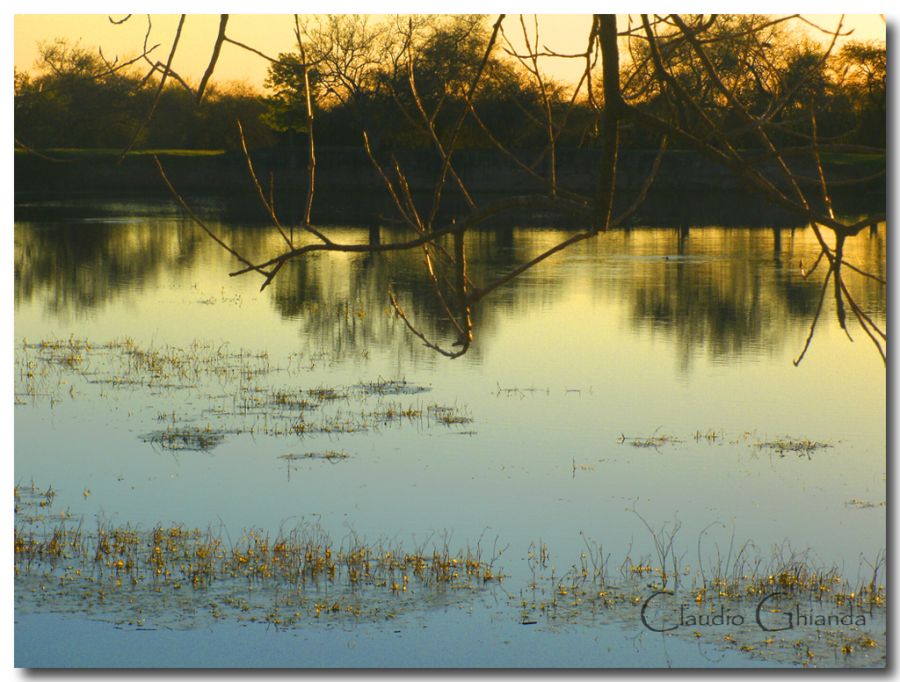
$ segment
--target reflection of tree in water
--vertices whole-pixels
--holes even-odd
[[[667,228],[609,232],[597,241],[550,260],[528,276],[516,278],[493,293],[490,304],[473,307],[475,333],[483,340],[490,338],[504,314],[522,314],[537,307],[553,306],[571,282],[588,287],[599,296],[626,303],[634,325],[672,336],[686,365],[699,350],[721,358],[780,347],[790,338],[789,329],[806,328],[816,309],[823,271],[804,279],[799,267],[810,268],[817,250],[808,230],[782,230],[778,241],[770,229],[693,228],[686,234]],[[200,235],[191,224],[169,220],[145,220],[128,224],[20,223],[15,230],[15,304],[41,298],[50,311],[76,313],[106,304],[137,285],[195,270],[210,257],[213,269],[224,271],[237,267],[230,257]],[[389,283],[425,333],[437,339],[447,328],[445,316],[423,271],[421,253],[407,251],[381,254],[325,254],[291,261],[266,293],[282,317],[298,320],[303,331],[330,350],[357,352],[379,347],[402,348],[418,358],[432,355],[391,313],[387,293]],[[476,284],[504,274],[561,238],[561,231],[501,226],[470,233],[467,243],[470,276]],[[210,224],[224,239],[252,258],[271,251],[277,235],[259,225],[216,223]],[[886,272],[883,231],[849,241],[847,260],[883,277]],[[860,303],[883,319],[885,308],[884,290],[878,282],[852,274]],[[364,242],[369,236],[365,228],[335,228],[345,242]],[[399,240],[403,235],[382,229],[383,240]]]
[[[357,351],[386,346],[406,348],[417,355],[418,340],[407,333],[401,321],[395,319],[389,305],[387,290],[392,275],[395,289],[405,300],[414,301],[423,324],[434,333],[438,329],[440,312],[433,296],[429,295],[429,284],[421,277],[415,253],[374,255],[346,254],[339,258],[317,255],[290,263],[273,283],[273,302],[281,316],[300,320],[304,330],[320,343],[336,352]],[[366,237],[366,231],[358,231],[360,238]]]
[[[304,331],[321,345],[337,353],[362,351],[382,345],[409,342],[398,325],[394,325],[384,311],[387,299],[385,291],[386,276],[382,259],[374,259],[365,263],[365,256],[354,256],[330,259],[319,256],[291,263],[273,284],[273,303],[282,316],[299,320]]]
[[[445,315],[421,266],[422,255],[413,251],[379,254],[321,254],[290,262],[272,284],[274,304],[283,317],[302,319],[305,331],[333,350],[358,351],[381,346],[404,347],[417,356],[427,358],[433,356],[392,313],[387,292],[390,283],[404,306],[415,312],[415,322],[428,336],[438,337],[447,330]],[[508,271],[528,258],[529,230],[503,228],[474,232],[469,235],[470,275],[474,281],[486,281],[501,272]],[[476,306],[472,311],[475,330],[480,337],[490,337],[497,312],[526,309],[535,303],[535,296],[546,302],[557,294],[552,286],[530,287],[515,279],[510,285],[494,292],[490,305]],[[349,240],[364,241],[368,234],[366,230],[348,230]],[[399,240],[402,236],[382,229],[382,239]],[[469,357],[478,357],[481,351],[478,345],[469,349]]]
[[[758,268],[745,261],[727,264],[717,269],[718,263],[693,263],[680,258],[672,265],[666,263],[644,268],[649,276],[636,284],[631,294],[634,325],[642,326],[648,323],[654,329],[665,329],[674,335],[682,356],[682,363],[687,365],[691,352],[705,347],[714,356],[742,355],[748,345],[758,345],[765,336],[778,337],[786,321],[777,309],[777,301],[762,302],[766,296]],[[815,290],[810,286],[810,302],[815,298]],[[776,323],[780,329],[771,329]]]
[[[14,252],[15,304],[19,305],[40,297],[50,312],[57,314],[78,314],[107,304],[134,288],[138,284],[151,283],[165,272],[189,267],[194,259],[200,237],[192,225],[183,221],[141,222],[128,223],[90,223],[78,224],[60,222],[20,223],[15,226]]]
[[[886,230],[886,225],[882,222],[876,231],[868,230],[856,238],[849,241],[845,246],[848,260],[855,265],[865,264],[870,272],[883,280],[887,280],[886,246],[885,242]],[[884,319],[886,312],[886,298],[884,285],[870,278],[863,277],[853,272],[849,272],[844,275],[850,280],[855,288],[857,303],[871,311],[874,317]]]
[[[636,264],[630,274],[622,279],[623,295],[632,302],[633,324],[663,331],[674,335],[685,368],[698,349],[703,349],[713,357],[737,356],[753,350],[778,349],[791,338],[787,331],[798,326],[803,327],[814,317],[822,282],[822,271],[804,279],[799,266],[811,267],[816,249],[807,232],[796,230],[784,231],[776,238],[772,230],[717,230],[703,232],[695,231],[687,239],[672,231],[662,233],[657,248],[658,258]],[[885,255],[883,241],[876,235],[869,239],[856,239],[847,254],[848,260],[884,277]],[[884,289],[873,280],[858,277],[859,302],[880,317],[885,312]]]
[[[792,338],[788,330],[806,327],[816,309],[822,272],[804,279],[798,265],[809,267],[816,248],[807,230],[782,230],[778,249],[772,229],[693,229],[686,238],[673,229],[612,232],[588,248],[591,257],[581,262],[577,251],[545,265],[530,277],[517,278],[496,292],[490,305],[474,307],[475,328],[481,339],[492,335],[499,315],[511,311],[522,313],[537,306],[551,305],[561,294],[560,288],[588,268],[587,281],[599,295],[627,302],[633,325],[672,335],[679,348],[685,368],[698,351],[722,358],[780,348]],[[308,332],[335,348],[356,350],[386,345],[416,348],[421,344],[388,314],[386,291],[390,280],[400,300],[416,313],[416,322],[427,335],[440,336],[443,315],[414,251],[393,254],[317,257],[293,262],[275,281],[275,303],[283,316],[301,318]],[[503,228],[469,234],[470,273],[474,281],[483,281],[513,268],[560,235],[535,229]],[[883,276],[885,251],[882,238],[858,238],[847,258]],[[883,289],[876,282],[859,278],[860,301],[881,316],[885,308]]]

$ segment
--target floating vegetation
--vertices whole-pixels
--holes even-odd
[[[72,337],[64,340],[23,341],[16,351],[16,405],[22,406],[48,400],[52,406],[65,399],[105,399],[120,403],[131,396],[142,401],[139,412],[146,412],[145,399],[158,401],[150,407],[166,425],[140,437],[143,441],[171,451],[209,451],[224,443],[229,435],[249,434],[276,437],[301,437],[320,434],[350,434],[400,426],[405,421],[417,421],[423,427],[463,425],[472,420],[457,407],[404,402],[400,398],[424,393],[431,389],[402,379],[379,379],[345,386],[314,383],[308,375],[324,358],[293,353],[284,364],[273,361],[267,352],[233,351],[225,345],[194,343],[185,348],[169,346],[146,348],[129,338],[102,344]]]
[[[681,443],[681,440],[669,434],[663,434],[657,435],[655,432],[653,435],[644,437],[627,437],[621,433],[617,441],[620,445],[627,444],[639,448],[652,448],[657,449],[668,444]]]
[[[830,443],[815,441],[808,439],[795,439],[787,437],[764,441],[758,441],[754,445],[758,450],[766,449],[774,452],[783,458],[788,452],[802,456],[810,457],[812,453],[820,449],[833,447]]]
[[[350,458],[350,454],[345,451],[328,450],[324,452],[308,452],[300,454],[291,453],[280,455],[279,459],[285,460],[290,462],[294,462],[306,460],[323,460],[331,462],[335,462],[345,460]]]
[[[50,486],[45,490],[39,490],[32,481],[29,486],[16,485],[14,489],[14,512],[17,520],[21,519],[23,523],[29,524],[46,519],[50,508],[55,499],[57,492]],[[62,518],[66,516],[67,512],[61,512]]]
[[[274,534],[251,528],[233,540],[224,529],[192,529],[176,524],[144,529],[101,522],[91,531],[70,516],[50,514],[54,494],[32,488],[16,488],[16,521],[14,533],[14,559],[17,605],[90,613],[141,626],[151,617],[157,622],[197,616],[266,622],[281,627],[322,619],[383,620],[415,609],[462,600],[504,579],[496,563],[501,552],[484,557],[479,544],[452,552],[447,542],[408,548],[387,541],[369,543],[352,533],[337,544],[316,524],[308,523]]]
[[[472,418],[462,413],[455,407],[434,404],[427,406],[427,414],[440,423],[448,426],[453,425],[467,424],[472,422]]]
[[[717,550],[705,559],[692,567],[681,565],[677,523],[657,528],[647,525],[656,554],[634,555],[629,548],[622,561],[583,534],[585,550],[562,572],[546,543],[537,540],[528,548],[523,576],[509,575],[497,564],[506,551],[495,542],[488,552],[482,551],[482,540],[451,551],[448,533],[409,549],[394,541],[368,542],[351,531],[336,543],[317,523],[305,523],[273,533],[251,528],[232,538],[224,528],[197,529],[178,524],[156,525],[148,529],[99,521],[93,529],[67,512],[52,512],[57,491],[32,485],[15,487],[14,563],[16,608],[83,613],[133,626],[200,627],[210,619],[231,619],[283,627],[307,626],[321,621],[370,622],[400,617],[412,611],[451,604],[472,606],[482,596],[505,603],[509,618],[523,625],[552,628],[611,622],[639,632],[671,627],[670,633],[765,658],[803,665],[884,665],[886,602],[883,553],[862,564],[857,580],[846,579],[838,569],[818,566],[809,552],[797,552],[785,544],[764,555],[751,542],[737,547],[732,539],[727,554]],[[287,460],[326,457],[326,452],[282,456]],[[757,616],[772,628],[758,627]]]
[[[704,442],[709,445],[722,445],[726,443],[735,446],[742,445],[751,447],[757,451],[764,450],[778,454],[782,459],[788,453],[793,453],[811,459],[812,453],[820,449],[834,447],[830,443],[812,440],[805,438],[801,439],[788,437],[765,440],[761,440],[755,437],[754,433],[746,431],[728,439],[722,430],[706,429],[705,431],[697,430],[690,437],[697,443]],[[632,437],[620,434],[616,440],[619,445],[628,445],[638,448],[653,448],[658,450],[663,446],[679,444],[685,442],[680,438],[670,434],[658,434],[658,430],[651,435]]]
[[[167,450],[180,451],[192,451],[205,452],[211,450],[223,442],[225,438],[225,433],[221,431],[215,431],[208,427],[203,429],[199,427],[177,428],[158,431],[144,435],[141,439],[145,442],[151,443]]]
[[[308,389],[304,392],[316,403],[322,403],[328,401],[347,400],[350,394],[337,388],[321,386],[312,389]]]
[[[701,440],[705,440],[710,443],[714,443],[722,440],[724,434],[720,431],[717,431],[713,429],[707,429],[705,433],[698,430],[694,432],[693,437],[696,442],[700,442]]]
[[[764,555],[751,542],[735,548],[733,539],[727,555],[719,552],[692,568],[679,564],[682,553],[675,545],[679,524],[656,529],[647,526],[656,547],[656,557],[626,555],[622,563],[614,562],[602,546],[585,538],[585,550],[566,572],[558,572],[547,545],[539,541],[529,547],[527,561],[531,576],[525,587],[510,593],[509,602],[521,624],[557,629],[570,625],[615,621],[634,631],[703,640],[714,646],[734,649],[766,660],[801,665],[834,666],[885,665],[886,628],[886,597],[883,583],[884,557],[880,552],[871,563],[865,561],[856,580],[845,579],[838,569],[818,566],[809,552],[796,552],[785,544]]]
[[[357,390],[370,395],[411,395],[431,391],[430,387],[423,386],[410,383],[405,380],[391,380],[379,379],[376,381],[358,384],[353,387]]]
[[[411,420],[417,420],[421,419],[421,410],[413,408],[409,408],[405,409],[394,403],[388,403],[369,413],[368,416],[377,423],[386,425],[392,422],[399,422],[405,417]]]
[[[845,502],[845,506],[852,507],[859,509],[877,508],[886,507],[886,501],[876,502],[866,501],[854,498]]]
[[[543,388],[527,387],[529,388],[512,387],[506,388],[497,383],[497,391],[495,395],[499,396],[510,397],[514,396],[521,398],[538,393],[550,396],[550,387]]]

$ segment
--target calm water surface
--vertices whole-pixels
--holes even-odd
[[[492,295],[475,313],[475,344],[469,354],[450,362],[422,346],[388,310],[388,282],[417,323],[435,338],[448,334],[422,280],[418,254],[317,256],[286,268],[265,292],[255,276],[228,277],[236,262],[172,209],[153,204],[85,204],[19,207],[15,229],[15,337],[16,341],[15,476],[17,483],[51,484],[58,492],[57,506],[83,516],[148,527],[169,522],[202,528],[216,522],[235,534],[248,527],[276,530],[299,519],[313,519],[339,539],[350,528],[363,536],[413,542],[444,533],[459,547],[483,537],[507,548],[500,561],[513,586],[529,577],[524,558],[531,542],[545,542],[563,572],[577,560],[587,535],[618,560],[652,555],[652,539],[637,514],[655,528],[680,522],[678,541],[690,564],[702,533],[707,551],[749,539],[762,550],[787,544],[855,576],[861,561],[885,547],[886,374],[883,363],[860,329],[852,329],[853,343],[837,327],[829,301],[806,359],[794,368],[814,314],[823,272],[804,281],[798,265],[810,265],[817,254],[811,230],[703,228],[683,237],[675,230],[650,228],[611,233],[567,250]],[[425,391],[364,399],[367,415],[389,406],[424,411],[437,404],[471,421],[448,425],[428,418],[396,426],[368,417],[365,431],[272,435],[258,415],[205,451],[172,451],[148,436],[169,424],[223,427],[229,418],[203,411],[211,395],[226,401],[226,384],[152,390],[90,381],[105,370],[98,355],[87,372],[58,371],[32,396],[20,370],[30,343],[74,336],[98,345],[128,337],[143,349],[202,348],[265,355],[270,367],[287,368],[260,379],[269,389],[295,391],[401,379]],[[479,233],[470,238],[471,275],[477,283],[504,272],[566,237],[550,227],[517,227]],[[211,220],[211,224],[240,249],[257,258],[277,248],[277,236],[262,226]],[[848,247],[854,263],[885,274],[884,225],[876,235],[861,235]],[[884,291],[868,280],[853,279],[860,302],[884,323]],[[800,456],[758,447],[777,438],[807,439],[831,445]],[[396,645],[375,656],[347,653],[346,664],[384,664]],[[346,460],[286,459],[282,455],[341,450]],[[557,665],[605,665],[600,657],[574,652]],[[335,226],[334,239],[364,241],[366,230]],[[629,438],[669,437],[657,447],[633,447]],[[34,618],[19,627],[24,662]],[[359,411],[348,401],[331,414]],[[556,651],[565,637],[547,634]],[[702,665],[687,653],[677,661]]]

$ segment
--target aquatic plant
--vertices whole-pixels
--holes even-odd
[[[816,441],[806,438],[798,439],[787,437],[755,442],[754,447],[763,451],[763,449],[772,451],[783,457],[787,453],[791,453],[808,457],[814,452],[821,449],[833,447],[830,443]]]
[[[88,613],[131,625],[202,623],[204,618],[254,621],[281,628],[334,619],[357,622],[397,618],[410,611],[504,595],[510,616],[523,625],[554,628],[603,621],[642,631],[649,599],[663,594],[670,616],[682,618],[673,635],[701,639],[751,655],[806,665],[819,665],[831,659],[878,662],[883,659],[886,599],[883,552],[863,563],[856,579],[847,578],[836,568],[817,565],[811,552],[796,550],[786,543],[765,553],[749,542],[702,554],[703,532],[697,540],[698,563],[693,567],[684,564],[678,522],[654,526],[642,518],[657,557],[633,555],[629,547],[621,563],[613,564],[611,552],[582,532],[585,549],[566,570],[558,571],[548,544],[539,539],[527,548],[528,580],[508,574],[498,563],[507,550],[495,537],[491,551],[483,551],[484,534],[462,549],[452,550],[449,531],[408,548],[389,540],[367,541],[351,530],[338,543],[317,523],[305,522],[273,532],[251,527],[233,538],[225,527],[192,528],[179,524],[158,524],[148,529],[98,520],[93,530],[65,510],[53,512],[57,490],[29,484],[15,487],[14,566],[17,610],[35,608]],[[787,632],[762,630],[749,621],[762,603],[767,618],[793,618],[798,624]],[[854,617],[852,625],[822,629],[820,624]],[[287,460],[328,457],[326,452],[282,456]]]
[[[266,351],[231,350],[226,346],[195,341],[186,347],[145,347],[130,338],[100,343],[74,337],[33,342],[23,341],[16,351],[16,404],[22,406],[48,400],[52,405],[66,398],[116,400],[127,394],[158,400],[157,421],[166,422],[165,428],[152,430],[140,436],[143,441],[166,450],[208,452],[220,445],[231,435],[249,434],[276,437],[302,437],[317,434],[349,434],[400,426],[405,422],[418,421],[420,426],[458,426],[473,421],[460,407],[404,401],[403,397],[423,394],[431,389],[403,379],[378,378],[349,385],[326,385],[313,382],[307,375],[322,358],[310,357],[306,366],[303,354],[291,354],[286,363],[274,361]]]
[[[20,605],[26,597],[51,605],[64,603],[77,608],[106,610],[137,623],[147,613],[163,613],[175,603],[197,609],[210,605],[215,619],[229,615],[248,620],[264,620],[276,625],[289,625],[302,619],[325,617],[381,618],[433,602],[438,595],[475,593],[487,585],[502,582],[504,574],[495,563],[501,551],[487,557],[481,552],[481,543],[452,552],[446,540],[409,549],[388,541],[368,542],[352,533],[338,544],[316,523],[305,523],[273,533],[260,529],[246,529],[233,541],[225,528],[189,528],[180,524],[159,525],[146,529],[99,520],[95,530],[87,530],[79,519],[49,511],[56,491],[15,487],[14,566]],[[323,458],[343,457],[345,453],[322,453]]]

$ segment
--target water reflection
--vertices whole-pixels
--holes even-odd
[[[41,301],[48,312],[63,316],[79,316],[92,309],[104,306],[124,293],[150,289],[172,270],[194,267],[200,237],[192,225],[170,220],[163,226],[157,222],[131,221],[122,223],[111,220],[107,222],[58,222],[17,225],[15,231],[14,266],[16,306],[36,299]]]
[[[684,366],[698,350],[723,358],[778,349],[791,329],[808,326],[816,307],[824,269],[805,280],[800,270],[813,262],[818,251],[809,229],[718,228],[686,229],[639,228],[610,233],[568,250],[497,291],[474,310],[475,356],[496,330],[498,320],[507,314],[521,315],[552,305],[565,290],[587,293],[593,298],[625,306],[631,327],[663,335],[677,346]],[[149,296],[174,280],[220,278],[224,285],[234,260],[183,219],[136,210],[129,215],[127,203],[109,210],[100,221],[17,222],[15,230],[15,306],[36,305],[51,315],[81,317],[123,296]],[[401,302],[425,333],[438,339],[450,331],[423,271],[420,252],[376,255],[320,254],[289,264],[265,294],[282,318],[295,320],[320,343],[337,350],[361,350],[400,343],[412,349],[420,345],[389,313],[386,290],[392,284]],[[475,283],[490,281],[566,237],[565,231],[503,226],[471,234],[468,244],[471,277]],[[280,237],[261,225],[218,222],[211,226],[251,259],[276,252]],[[848,260],[882,277],[886,274],[883,225],[877,233],[866,233],[848,243]],[[885,316],[885,289],[873,280],[850,274],[858,301],[879,320]],[[369,237],[366,228],[332,228],[333,239],[364,242]],[[252,274],[240,280],[251,291],[260,283]],[[401,239],[404,234],[382,231],[382,240]]]
[[[816,248],[810,230],[707,229],[692,231],[688,237],[669,230],[635,236],[635,248],[652,248],[658,259],[643,261],[620,280],[621,294],[630,304],[634,324],[668,334],[676,342],[685,364],[692,348],[703,347],[716,358],[740,355],[751,349],[776,349],[792,326],[808,324],[816,311],[824,268],[807,279],[802,276],[801,263],[809,267],[816,255]],[[850,260],[884,277],[884,253],[882,240],[862,238],[855,240]],[[855,277],[852,284],[861,304],[881,317],[884,313],[884,288],[871,279]]]

